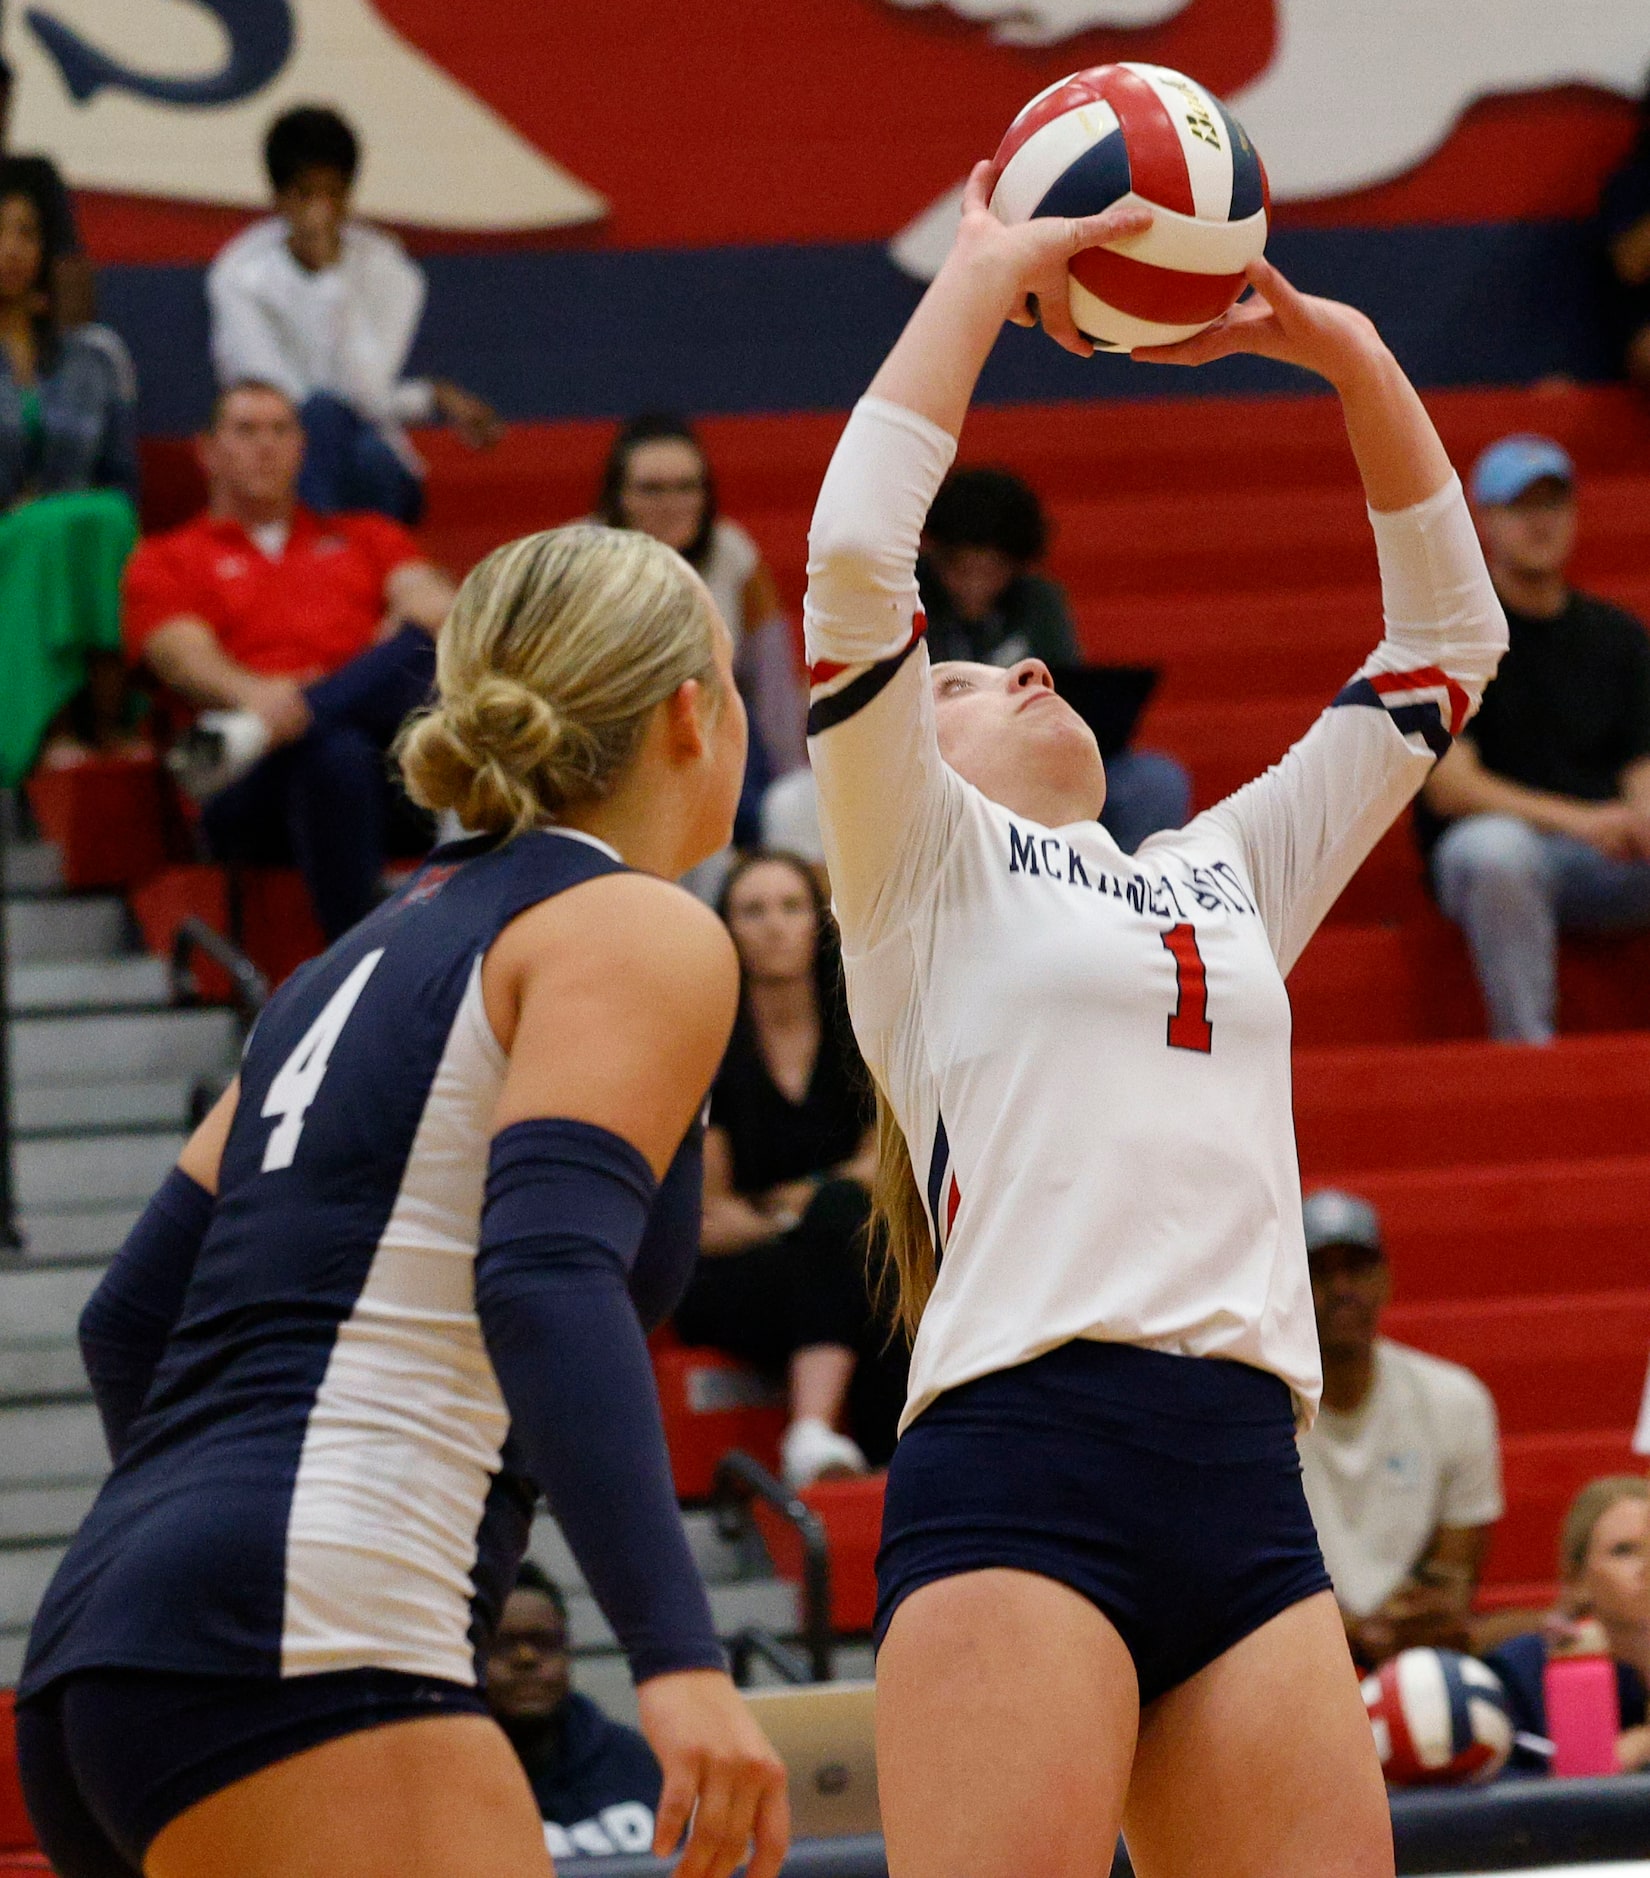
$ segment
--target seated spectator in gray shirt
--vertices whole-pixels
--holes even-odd
[[[1376,1211],[1362,1198],[1324,1188],[1305,1200],[1304,1224],[1324,1375],[1320,1416],[1300,1441],[1305,1490],[1355,1657],[1369,1667],[1414,1644],[1465,1648],[1467,1618],[1492,1530],[1503,1511],[1496,1412],[1487,1388],[1464,1368],[1378,1336],[1380,1314],[1390,1295],[1390,1277]]]

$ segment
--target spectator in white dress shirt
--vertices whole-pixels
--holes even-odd
[[[427,293],[424,275],[394,236],[349,217],[349,200],[360,158],[356,137],[346,122],[330,108],[307,106],[288,111],[270,127],[264,153],[277,213],[252,225],[220,251],[207,274],[213,359],[220,387],[250,381],[273,385],[288,394],[302,414],[308,446],[298,496],[318,514],[374,509],[412,526],[423,508],[423,465],[404,430],[405,424],[448,422],[475,448],[489,447],[501,432],[500,420],[484,400],[448,381],[404,376]]]
[[[1497,1419],[1493,1399],[1479,1378],[1457,1365],[1378,1336],[1380,1315],[1390,1295],[1390,1276],[1376,1210],[1361,1197],[1323,1188],[1304,1201],[1304,1226],[1323,1369],[1319,1418],[1299,1442],[1307,1497],[1355,1657],[1369,1667],[1409,1646],[1468,1647],[1468,1616],[1493,1527],[1503,1511]]]

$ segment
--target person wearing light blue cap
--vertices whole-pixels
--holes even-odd
[[[1557,1031],[1557,943],[1559,932],[1650,929],[1650,638],[1634,615],[1569,586],[1566,572],[1577,534],[1576,472],[1568,453],[1549,437],[1520,434],[1501,439],[1483,452],[1471,472],[1470,491],[1492,578],[1508,617],[1511,644],[1476,716],[1423,786],[1415,817],[1438,902],[1466,934],[1494,1039],[1546,1044]]]

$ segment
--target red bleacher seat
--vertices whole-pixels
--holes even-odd
[[[1384,1334],[1469,1368],[1489,1387],[1496,1401],[1503,1436],[1630,1427],[1640,1400],[1650,1342],[1650,1283],[1644,1289],[1531,1297],[1511,1296],[1392,1306],[1383,1319]]]
[[[1313,938],[1289,979],[1295,1041],[1303,1045],[1372,1044],[1483,1037],[1483,1008],[1464,941],[1458,929],[1433,908],[1421,902],[1398,923],[1352,924],[1342,911]],[[1560,1014],[1564,1034],[1650,1028],[1650,934],[1602,937],[1566,936],[1560,955]],[[1359,879],[1361,902],[1370,884]],[[1390,905],[1399,897],[1389,891],[1382,896]]]
[[[1629,1433],[1622,1431],[1582,1431],[1515,1435],[1503,1442],[1503,1467],[1507,1512],[1496,1529],[1484,1574],[1486,1591],[1507,1583],[1554,1585],[1557,1571],[1557,1537],[1564,1513],[1576,1492],[1589,1480],[1602,1476],[1642,1471],[1642,1462],[1632,1457]]]
[[[694,1502],[710,1497],[717,1463],[734,1448],[750,1454],[772,1471],[777,1471],[780,1441],[787,1419],[783,1392],[768,1378],[712,1349],[683,1345],[667,1327],[649,1339],[653,1366],[678,1499]]]
[[[1650,1153],[1622,1157],[1397,1168],[1359,1172],[1354,1184],[1380,1211],[1399,1308],[1431,1301],[1570,1294],[1583,1285],[1588,1291],[1624,1291],[1650,1284]]]
[[[1295,1110],[1301,1166],[1308,1178],[1357,1177],[1380,1169],[1438,1167],[1636,1155],[1650,1142],[1650,1034],[1569,1037],[1546,1049],[1512,1048],[1479,1042],[1296,1051],[1294,1063]]]
[[[15,1692],[10,1689],[0,1690],[0,1855],[10,1857],[35,1854],[37,1843],[24,1801],[18,1772],[15,1733]],[[35,1870],[45,1869],[44,1861],[37,1859],[30,1863],[11,1868]]]
[[[159,764],[153,756],[139,758],[96,756],[67,767],[36,770],[25,786],[30,809],[43,834],[61,850],[64,886],[75,889],[127,887],[150,876],[166,863],[168,846],[166,801]]]
[[[829,1547],[831,1600],[830,1621],[832,1630],[841,1636],[869,1633],[875,1616],[876,1596],[875,1561],[880,1538],[886,1476],[881,1473],[855,1479],[822,1481],[801,1491],[799,1498],[824,1521]],[[761,1501],[752,1502],[753,1515],[779,1577],[800,1584],[803,1576],[802,1545],[794,1527]]]
[[[172,864],[149,877],[129,895],[145,945],[154,953],[169,954],[179,926],[193,916],[240,946],[273,986],[280,984],[296,967],[322,950],[325,944],[301,876],[293,868],[243,867],[233,872],[212,864]],[[208,1000],[228,997],[228,976],[209,960],[197,957],[192,965],[200,995]]]

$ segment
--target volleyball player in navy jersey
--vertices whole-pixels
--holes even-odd
[[[290,980],[263,1011],[234,1086],[191,1141],[85,1311],[81,1340],[116,1464],[36,1616],[21,1691],[18,1743],[27,1798],[41,1841],[63,1878],[308,1878],[498,1878],[549,1871],[541,1824],[519,1764],[476,1690],[476,1667],[522,1555],[538,1489],[545,1491],[637,1677],[642,1727],[664,1770],[656,1844],[668,1853],[693,1818],[680,1869],[692,1878],[724,1878],[755,1843],[751,1872],[773,1878],[787,1837],[783,1770],[729,1681],[675,1504],[643,1332],[673,1309],[697,1251],[701,1108],[736,1012],[737,963],[721,923],[670,881],[728,841],[746,745],[727,632],[687,564],[646,536],[581,526],[510,543],[470,574],[439,639],[438,704],[405,735],[402,762],[412,793],[485,834],[438,850],[403,890]]]
[[[950,463],[977,376],[1005,318],[1041,322],[1069,351],[1089,352],[1067,309],[1067,260],[1146,225],[1142,209],[1003,227],[987,209],[990,170],[972,176],[954,248],[839,441],[812,520],[807,606],[811,748],[854,1029],[879,1089],[879,1201],[913,1348],[909,1399],[886,1490],[877,1615],[880,1796],[892,1878],[1085,1878],[1105,1868],[1120,1823],[1140,1878],[1387,1878],[1394,1868],[1381,1772],[1301,1485],[1293,1432],[1314,1415],[1320,1383],[1292,1124],[1286,975],[1328,907],[1469,716],[1507,638],[1457,479],[1421,403],[1369,322],[1349,308],[1298,294],[1264,262],[1249,270],[1258,295],[1210,332],[1154,356],[1190,364],[1246,350],[1315,370],[1339,393],[1377,539],[1387,626],[1384,640],[1283,762],[1226,801],[1125,856],[1098,822],[1106,781],[1094,739],[1033,658],[1009,668],[927,661],[913,569],[924,516]]]

